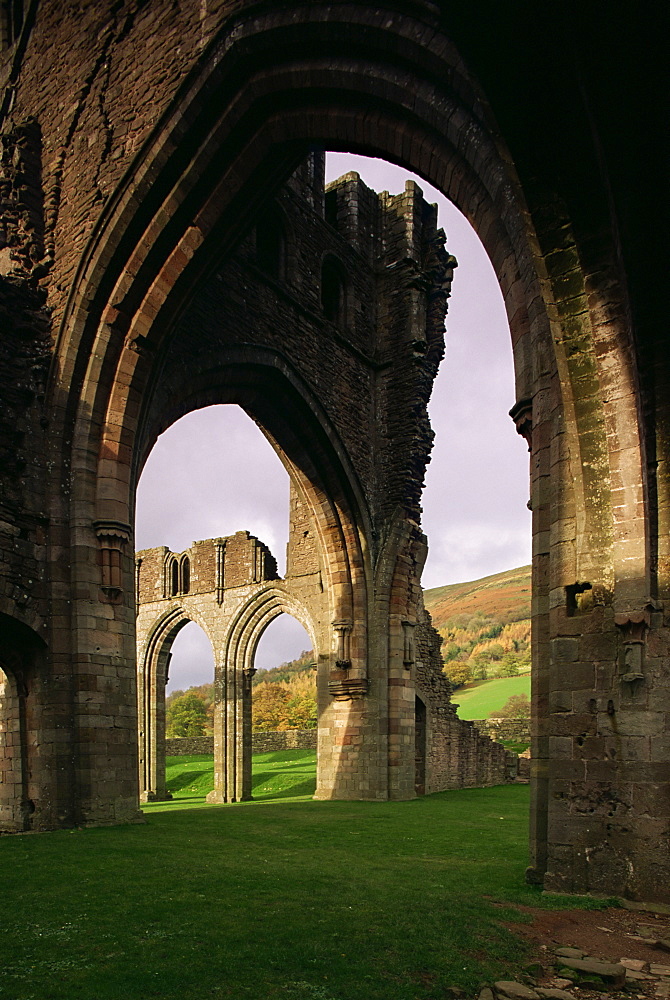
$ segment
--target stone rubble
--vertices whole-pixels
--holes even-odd
[[[638,1000],[649,1000],[655,998],[666,1000],[670,997],[670,965],[622,957],[617,964],[591,956],[580,949],[571,947],[555,947],[553,951],[553,967],[557,974],[551,977],[546,985],[540,985],[531,979],[525,983],[503,980],[494,983],[493,988],[485,987],[481,989],[478,1000],[610,1000],[633,996]],[[645,926],[640,937],[648,944],[654,939],[654,946],[665,951],[666,939],[659,941],[647,932],[655,928]],[[570,979],[562,973],[570,974]]]

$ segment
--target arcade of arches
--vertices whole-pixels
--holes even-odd
[[[420,529],[420,494],[431,438],[425,407],[442,350],[442,321],[452,264],[415,185],[379,210],[353,178],[342,201],[323,201],[319,148],[378,155],[409,168],[443,191],[472,222],[490,255],[504,295],[514,349],[517,399],[511,415],[530,446],[533,529],[533,764],[529,877],[552,889],[668,902],[670,706],[669,548],[667,450],[670,437],[661,249],[653,222],[665,178],[653,110],[658,87],[646,43],[662,30],[630,5],[560,7],[532,4],[449,7],[424,0],[313,2],[118,0],[79,5],[58,1],[27,4],[26,18],[4,37],[0,277],[1,507],[0,665],[7,679],[16,796],[1,805],[8,829],[34,829],[133,821],[138,815],[133,508],[137,478],[158,434],[187,411],[217,402],[239,402],[276,445],[313,526],[328,641],[317,637],[327,707],[361,735],[376,796],[413,796],[417,677],[406,667],[408,635],[421,619],[420,574],[426,544]],[[359,752],[346,751],[338,768],[342,794],[361,794],[345,764]],[[194,586],[191,558],[176,567],[175,587]],[[304,206],[322,221],[307,226]]]
[[[140,799],[146,801],[168,798],[165,783],[165,694],[171,645],[177,633],[190,620],[198,623],[210,639],[215,658],[214,789],[207,800],[223,803],[251,798],[251,761],[252,681],[257,644],[267,625],[281,613],[288,613],[304,624],[317,658],[318,758],[316,798],[388,798],[389,790],[369,768],[376,740],[370,723],[348,703],[356,697],[343,689],[350,666],[346,666],[349,625],[331,625],[312,523],[297,494],[292,490],[287,572],[283,580],[277,575],[276,561],[263,542],[243,531],[229,537],[196,541],[187,553],[175,554],[164,546],[137,553],[137,638]],[[453,788],[503,784],[517,775],[517,758],[457,717],[442,670],[438,637],[422,610],[416,623],[403,623],[403,673],[409,682],[402,686],[414,692],[414,740],[401,748],[401,761],[409,771],[417,794]],[[192,568],[191,587],[178,593],[173,590],[174,568],[187,562]],[[329,672],[331,647],[337,647],[338,670]]]

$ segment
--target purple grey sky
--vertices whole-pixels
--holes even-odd
[[[530,563],[530,515],[526,505],[528,494],[528,455],[525,442],[518,436],[507,413],[515,401],[510,337],[501,294],[491,265],[475,232],[456,208],[421,178],[415,177],[429,202],[437,202],[440,222],[447,235],[447,248],[458,258],[447,320],[447,353],[434,387],[429,413],[437,438],[425,481],[423,525],[429,540],[429,554],[422,582],[426,588],[472,579]],[[267,543],[278,559],[280,573],[284,570],[288,520],[288,478],[283,466],[255,424],[238,406],[214,406],[187,415],[162,434],[148,459],[137,490],[136,543],[138,550],[164,544],[180,552],[194,540],[227,535],[244,528]],[[198,626],[189,623],[174,642],[168,691],[213,680],[213,662],[210,644]],[[355,169],[374,190],[400,191],[411,174],[384,161],[332,152],[327,157],[327,181]],[[269,668],[296,656],[310,645],[306,632],[295,620],[283,614],[269,626],[258,645],[256,667]]]

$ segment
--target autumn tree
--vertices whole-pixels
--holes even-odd
[[[193,692],[189,691],[172,701],[166,711],[166,736],[171,737],[189,737],[205,735],[207,726],[207,709],[204,701]]]
[[[489,713],[489,717],[517,719],[530,719],[531,713],[531,706],[527,694],[522,693],[517,695],[512,695],[507,701],[502,709]]]

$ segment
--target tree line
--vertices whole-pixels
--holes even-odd
[[[477,615],[470,618],[465,615],[459,615],[447,621],[439,630],[443,640],[442,653],[444,664],[444,672],[455,688],[471,682],[500,677],[509,677],[530,672],[530,619],[504,623],[491,616]]]
[[[286,662],[270,670],[259,670],[253,678],[252,712],[252,726],[254,731],[276,731],[317,728],[316,676],[313,652],[309,650],[302,652],[296,660]],[[166,699],[166,736],[171,737],[212,735],[214,723],[214,683],[209,683],[183,690],[173,691]]]

